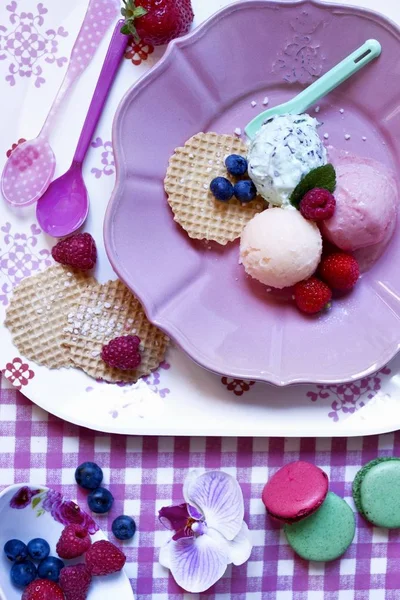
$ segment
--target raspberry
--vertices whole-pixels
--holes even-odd
[[[52,249],[52,255],[54,260],[59,263],[77,268],[85,271],[93,268],[96,262],[97,256],[97,252],[95,242],[92,236],[88,233],[80,233],[59,241]]]
[[[101,357],[104,362],[109,366],[122,370],[130,370],[135,369],[141,364],[141,357],[139,350],[140,338],[137,336],[128,335],[115,338],[112,340],[102,348]]]
[[[91,539],[88,533],[87,529],[78,524],[70,524],[65,527],[57,544],[56,547],[57,554],[62,558],[69,559],[75,558],[83,555],[91,546]]]
[[[359,277],[359,266],[357,261],[352,255],[341,252],[337,252],[323,258],[319,267],[319,272],[322,279],[333,289],[341,291],[347,291],[353,288]]]
[[[61,570],[60,577],[60,585],[65,595],[65,600],[86,600],[92,577],[92,576],[85,564],[77,564],[77,565],[65,567]]]
[[[318,221],[328,219],[333,216],[335,210],[336,202],[335,198],[328,190],[320,188],[314,188],[306,193],[302,199],[299,206],[300,211],[303,217],[309,220]]]
[[[44,579],[36,579],[27,586],[24,591],[21,600],[65,600],[64,594],[60,586],[54,582]]]
[[[319,312],[324,309],[331,299],[332,293],[329,287],[323,282],[314,277],[312,277],[295,285],[294,292],[294,297],[297,307],[303,312],[309,314],[314,314]]]
[[[115,545],[110,542],[105,540],[101,540],[94,543],[88,551],[85,558],[87,566],[92,575],[101,576],[108,575],[120,571],[123,567],[126,561],[126,556]]]

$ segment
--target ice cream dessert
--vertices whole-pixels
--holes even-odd
[[[285,114],[271,118],[259,130],[252,141],[248,153],[248,172],[255,185],[258,192],[266,201],[276,206],[286,207],[290,205],[289,199],[291,193],[303,177],[313,169],[326,164],[327,160],[326,150],[317,132],[318,121],[306,114],[298,115]]]
[[[240,247],[240,259],[247,273],[252,277],[269,286],[280,289],[291,286],[311,276],[315,271],[321,258],[322,242],[320,231],[315,223],[307,220],[296,210],[288,210],[276,207],[267,210],[255,216],[245,227],[242,233]]]
[[[386,233],[385,237],[382,241],[367,247],[360,248],[354,251],[353,254],[359,264],[360,272],[363,273],[369,270],[382,256],[385,252],[390,241],[394,233],[397,219],[392,221]]]
[[[181,148],[176,149],[170,163],[165,182],[169,205],[176,205],[176,197],[185,220],[175,218],[192,238],[216,241],[223,245],[240,237],[240,261],[247,275],[276,290],[285,290],[277,294],[291,299],[302,313],[313,316],[331,306],[331,299],[351,291],[359,280],[360,274],[372,265],[383,253],[395,230],[399,198],[396,180],[390,169],[377,161],[325,146],[318,134],[318,121],[307,114],[283,114],[267,119],[248,146],[229,135],[209,133],[196,134]],[[192,181],[189,187],[183,189],[186,179]],[[186,160],[177,160],[182,153]],[[176,161],[175,171],[171,166]]]
[[[333,216],[322,224],[322,235],[341,250],[352,251],[378,244],[384,241],[388,242],[393,231],[397,215],[398,197],[398,189],[392,172],[382,164],[374,160],[342,152],[331,150],[330,157],[335,166],[337,182],[335,192],[336,208]]]

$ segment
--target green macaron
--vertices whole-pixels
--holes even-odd
[[[345,552],[352,542],[355,534],[355,519],[353,511],[347,503],[333,492],[329,492],[321,507],[313,514],[305,519],[296,523],[284,525],[284,531],[288,542],[294,551],[304,559],[312,561],[331,561],[337,559]]]
[[[388,528],[400,528],[400,457],[382,457],[374,460],[366,464],[356,475],[353,485],[353,497],[357,508],[361,515],[368,521],[377,526]]]

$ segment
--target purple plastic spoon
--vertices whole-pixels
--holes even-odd
[[[47,190],[37,203],[36,212],[38,223],[45,232],[54,237],[63,237],[77,230],[84,222],[87,216],[89,208],[89,200],[86,187],[82,175],[82,165],[87,152],[114,78],[127,45],[128,37],[120,32],[121,27],[125,21],[121,20],[116,25],[90,106],[87,115],[70,168],[66,173],[51,183]]]
[[[74,84],[90,63],[94,56],[101,40],[119,13],[120,0],[89,0],[85,17],[73,47],[68,67],[63,80],[40,132],[38,136],[18,146],[12,153],[5,164],[1,178],[1,189],[4,199],[13,206],[20,207],[29,205],[36,201],[44,194],[52,179],[56,164],[55,156],[49,142],[49,135],[53,127],[63,100]]]

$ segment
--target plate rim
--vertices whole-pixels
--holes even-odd
[[[273,374],[266,375],[234,369],[224,368],[224,372],[218,370],[214,364],[180,332],[175,323],[168,319],[168,313],[159,320],[152,298],[136,285],[132,286],[125,276],[125,269],[118,261],[114,248],[113,223],[113,216],[117,210],[119,198],[124,188],[123,170],[123,159],[124,153],[122,145],[119,141],[118,128],[133,93],[138,92],[168,66],[176,49],[196,40],[203,34],[203,30],[231,13],[251,7],[262,7],[268,5],[276,10],[279,7],[313,6],[327,10],[354,13],[361,17],[369,16],[386,28],[389,26],[392,32],[397,35],[400,43],[400,25],[377,11],[348,4],[326,2],[322,0],[291,0],[287,2],[280,0],[240,0],[226,6],[212,15],[191,32],[170,42],[165,53],[158,63],[134,83],[121,99],[113,120],[112,133],[116,174],[115,185],[106,209],[103,224],[103,237],[107,256],[116,274],[139,299],[149,320],[171,338],[188,357],[201,367],[209,371],[220,375],[271,384],[279,388],[300,384],[334,385],[356,381],[377,372],[396,356],[400,349],[400,341],[389,349],[377,360],[362,370],[348,377],[325,378],[311,379],[305,376],[294,377],[290,375],[283,377]]]

